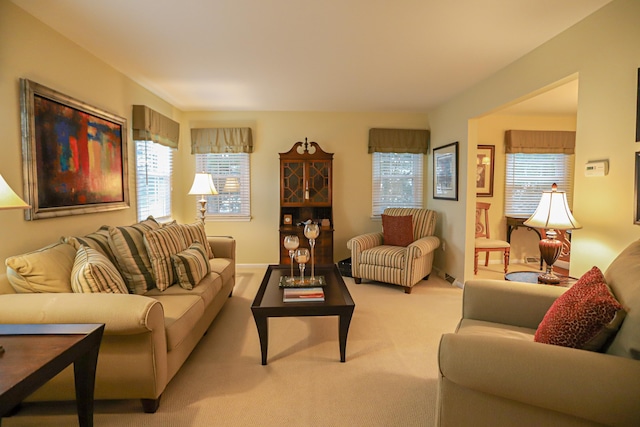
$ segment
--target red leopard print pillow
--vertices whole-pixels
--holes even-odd
[[[540,324],[535,334],[534,341],[568,347],[597,351],[601,349],[611,335],[618,329],[624,315],[623,308],[610,292],[602,273],[597,267],[593,267],[590,271],[586,273],[568,290],[553,303]]]

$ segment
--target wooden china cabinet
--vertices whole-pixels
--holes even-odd
[[[333,264],[333,232],[332,205],[332,167],[333,153],[324,152],[316,142],[308,142],[306,137],[304,142],[296,142],[288,152],[280,153],[280,226],[279,230],[280,264],[290,264],[289,252],[283,245],[284,237],[288,235],[297,235],[300,241],[300,247],[310,248],[309,241],[304,235],[304,222],[310,220],[321,225],[319,235],[316,239],[315,252],[315,264]]]

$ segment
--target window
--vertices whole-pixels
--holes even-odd
[[[139,222],[151,215],[158,220],[169,219],[171,215],[171,180],[173,152],[171,148],[149,141],[135,141],[136,147],[137,202],[137,214]]]
[[[514,153],[506,155],[507,162],[506,170],[505,205],[505,216],[528,217],[532,215],[537,207],[541,197],[542,191],[550,191],[553,183],[558,184],[558,191],[566,191],[569,204],[572,207],[573,173],[574,156],[567,154],[535,154]]]
[[[372,191],[372,217],[379,217],[386,208],[393,207],[410,207],[421,208],[423,195],[423,154],[393,153],[373,152]]]
[[[250,220],[250,170],[249,153],[209,153],[196,155],[196,170],[211,173],[214,184],[219,194],[207,197],[207,218],[218,220]]]

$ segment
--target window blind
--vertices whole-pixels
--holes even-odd
[[[403,207],[422,208],[423,182],[423,155],[407,153],[388,153],[374,152],[373,156],[372,179],[372,217],[379,217],[387,207]]]
[[[574,156],[566,154],[542,154],[508,153],[506,157],[505,202],[505,216],[528,217],[532,215],[537,207],[543,191],[550,191],[553,183],[558,184],[558,190],[567,192],[568,206],[572,206],[574,162]]]
[[[169,219],[171,215],[171,183],[173,154],[171,148],[149,141],[135,141],[136,147],[136,170],[137,192],[137,216],[139,221],[146,219],[149,215],[153,215],[157,220]]]
[[[224,220],[250,220],[250,165],[248,153],[209,153],[207,154],[196,154],[196,170],[210,173],[219,195],[207,196],[207,210],[206,214],[209,219]],[[196,201],[197,210],[199,206]]]

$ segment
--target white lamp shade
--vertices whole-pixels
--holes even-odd
[[[192,186],[188,194],[193,195],[217,195],[218,193],[213,182],[211,174],[205,173],[196,173],[194,179]]]
[[[27,203],[22,200],[11,188],[0,174],[0,210],[11,209],[26,209],[30,207]]]
[[[566,193],[561,191],[556,190],[556,185],[554,184],[551,191],[544,191],[538,206],[532,216],[524,222],[524,225],[535,228],[563,230],[583,228],[578,221],[573,217],[567,202]]]

